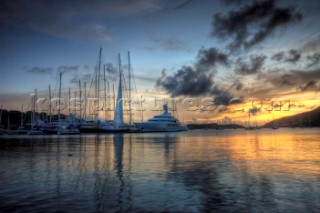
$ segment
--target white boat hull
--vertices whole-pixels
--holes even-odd
[[[186,131],[188,130],[186,126],[180,125],[175,125],[171,123],[164,123],[166,122],[161,123],[157,122],[158,123],[146,122],[143,122],[139,123],[135,123],[135,124],[137,131],[142,132],[171,132]]]

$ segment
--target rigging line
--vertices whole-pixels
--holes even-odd
[[[129,95],[128,94],[128,88],[126,82],[125,76],[122,70],[123,81],[124,85],[124,95],[125,99],[128,99]],[[125,113],[127,118],[128,115],[128,112],[129,111],[125,110],[127,112]]]
[[[126,81],[125,76],[123,70],[122,64],[121,65],[121,69],[120,67],[121,71],[120,71],[122,76],[123,82],[124,86],[123,84],[124,90],[122,87],[122,92],[123,90],[126,92],[123,93],[126,100],[126,98],[128,98]],[[126,113],[125,114],[127,119],[128,115],[128,111],[126,109]],[[123,101],[122,99],[122,103],[123,105]]]
[[[137,98],[139,103],[138,104],[139,110],[139,114],[142,119],[142,97],[139,102],[139,96],[137,90],[136,84],[135,77],[133,73],[133,70],[132,72],[132,77],[134,85]]]
[[[89,96],[90,98],[91,94],[92,93],[90,93],[94,83],[94,80],[96,76],[96,71],[95,71],[93,76],[92,77],[89,89],[86,88],[86,89],[88,92],[86,94],[86,99],[88,99]],[[88,115],[93,115],[91,114],[90,113],[90,105],[88,104],[86,105],[88,109]],[[86,101],[88,100],[86,100],[84,100]]]

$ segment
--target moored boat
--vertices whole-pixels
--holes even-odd
[[[168,111],[168,106],[169,105],[165,104],[163,105],[164,113],[157,115],[152,118],[148,119],[148,121],[144,122],[136,122],[135,124],[136,128],[135,131],[138,132],[169,132],[186,131],[188,130],[186,126],[181,124],[178,119],[172,116]]]

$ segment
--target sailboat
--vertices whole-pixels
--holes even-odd
[[[95,118],[90,120],[86,120],[87,104],[86,99],[87,94],[85,88],[85,92],[84,97],[85,101],[84,118],[81,120],[80,125],[80,132],[83,133],[99,133],[104,131],[100,129],[100,125],[104,125],[99,119],[98,113],[96,109],[95,108],[94,113]],[[102,56],[102,49],[101,46],[99,50],[98,61],[98,65],[96,68],[93,81],[95,89],[94,93],[96,99],[97,97],[97,101],[95,101],[95,105],[99,106],[100,90],[100,76],[101,72]]]
[[[31,113],[31,119],[30,123],[26,125],[29,130],[28,130],[27,134],[30,135],[41,135],[43,134],[42,130],[43,124],[44,124],[42,120],[41,120],[37,117],[36,116],[36,112],[37,104],[36,106],[37,94],[37,89],[35,89],[35,92],[31,99],[32,110]]]
[[[255,130],[255,129],[252,125],[251,127],[250,120],[250,114],[251,114],[249,110],[248,114],[248,118],[247,127],[243,128],[246,130]]]
[[[124,79],[123,78],[123,73],[120,54],[118,54],[119,81],[118,88],[118,92],[117,96],[114,117],[114,121],[105,119],[105,121],[99,121],[99,117],[97,112],[95,112],[95,120],[85,120],[81,122],[80,131],[84,133],[93,133],[116,132],[127,132],[133,127],[124,122],[123,115],[123,83]],[[95,95],[98,99],[96,105],[100,106],[99,105],[100,77],[101,70],[100,72],[102,60],[101,58],[102,52],[102,48],[100,48],[99,54],[98,67],[95,74]],[[105,96],[104,104],[106,107],[106,83],[105,72],[104,75],[104,88]]]
[[[58,121],[56,122],[50,122],[44,125],[43,130],[44,133],[47,134],[69,135],[72,134],[80,134],[80,132],[77,124],[76,123],[75,115],[71,114],[64,120],[61,119],[61,86],[62,72],[60,72],[59,77],[60,75],[59,86],[59,90],[58,109]],[[50,115],[51,113],[51,102],[50,104]],[[50,91],[50,87],[49,86],[49,91]],[[51,93],[50,93],[50,97],[51,97]]]
[[[123,100],[122,81],[123,73],[121,63],[121,59],[120,54],[118,54],[119,66],[119,77],[118,92],[116,102],[116,106],[114,115],[114,119],[113,123],[110,122],[106,123],[102,123],[99,127],[100,130],[104,132],[128,132],[130,129],[130,125],[126,123],[124,123],[123,114]]]
[[[68,116],[72,116],[73,119],[69,119],[62,121],[61,118],[60,102],[61,98],[61,84],[62,72],[60,72],[60,76],[59,91],[59,103],[58,118],[59,126],[58,124],[57,133],[59,135],[65,135],[76,134],[80,134],[79,128],[74,124],[74,117],[71,115]]]
[[[24,118],[23,114],[24,116],[23,109],[23,105],[21,111],[20,115],[21,113],[20,117],[21,115],[20,120],[20,125],[17,129],[13,131],[13,134],[26,134],[28,133],[27,128],[26,130],[23,124],[23,118],[24,120],[23,116]]]

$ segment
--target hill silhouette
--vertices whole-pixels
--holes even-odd
[[[275,126],[282,127],[320,127],[320,107],[317,108],[311,111],[305,112],[295,115],[276,119],[264,125],[264,127],[271,127],[277,125]]]

